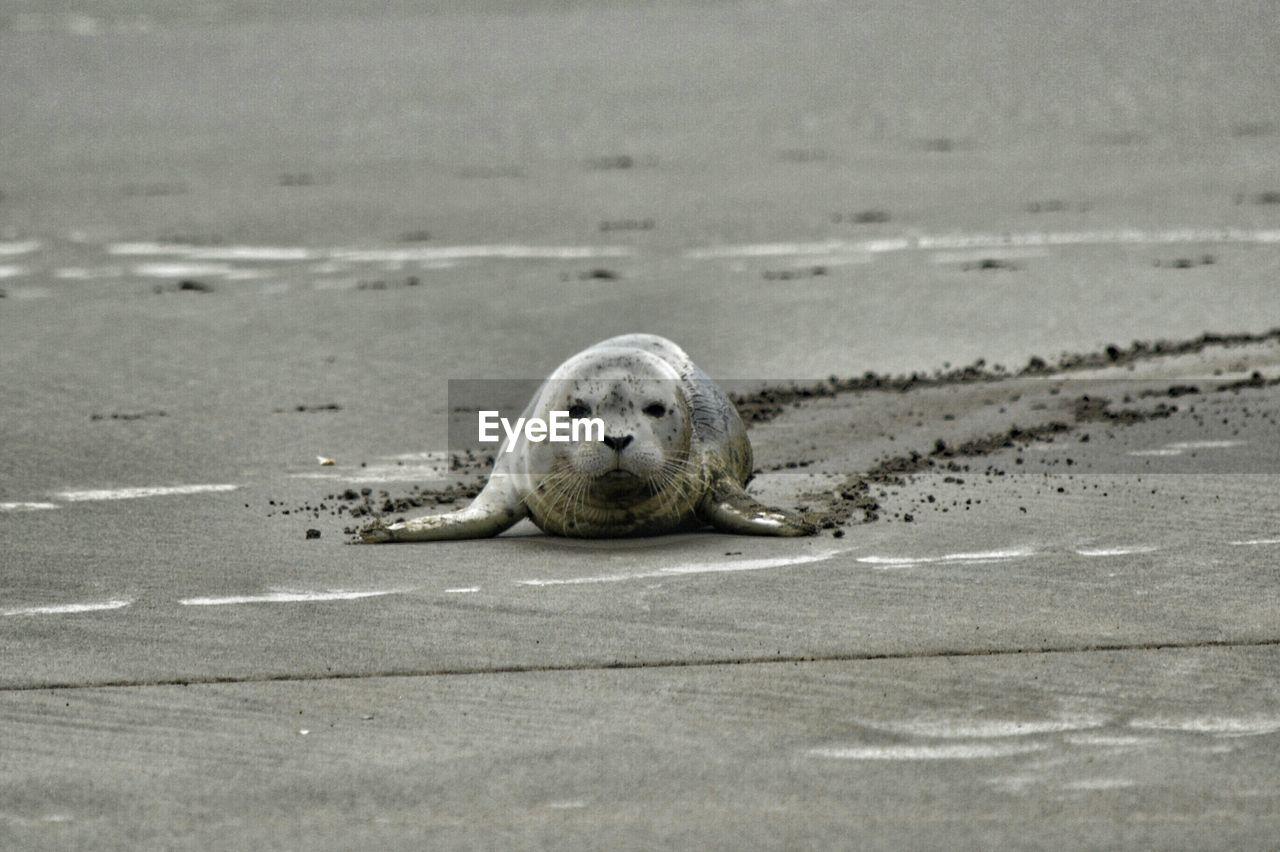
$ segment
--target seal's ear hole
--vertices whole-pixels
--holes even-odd
[[[591,413],[591,408],[579,399],[572,404],[568,410],[568,414],[571,419],[579,419],[588,417]]]
[[[665,415],[667,411],[665,406],[659,402],[654,402],[647,405],[643,408],[643,411],[646,415],[657,418]]]

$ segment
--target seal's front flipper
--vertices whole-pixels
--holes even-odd
[[[521,501],[495,482],[492,476],[490,481],[470,505],[461,510],[437,515],[428,515],[389,525],[380,519],[374,520],[360,529],[359,534],[363,543],[381,543],[473,539],[493,537],[512,526],[527,515]]]
[[[792,512],[763,505],[748,494],[740,485],[728,479],[723,478],[712,484],[697,510],[700,518],[722,532],[738,534],[780,536],[803,536],[817,534],[817,527]]]

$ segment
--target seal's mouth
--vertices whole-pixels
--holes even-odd
[[[626,470],[616,468],[596,476],[592,482],[593,491],[606,499],[617,501],[646,493],[647,485],[644,479]]]

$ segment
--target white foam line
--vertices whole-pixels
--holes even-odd
[[[353,469],[348,472],[335,471],[319,472],[300,472],[289,474],[292,478],[315,479],[339,481],[355,484],[366,483],[416,482],[425,479],[440,479],[449,473],[447,463],[433,465],[401,465],[373,466],[365,468]]]
[[[1068,783],[1064,785],[1065,789],[1076,791],[1104,791],[1136,787],[1136,781],[1124,778],[1100,778],[1098,779],[1086,779]]]
[[[883,760],[906,761],[972,759],[989,759],[1030,753],[1044,750],[1048,746],[1040,743],[1020,743],[1016,744],[961,744],[918,746],[897,745],[873,747],[827,747],[810,749],[808,754],[817,757],[852,760]]]
[[[240,486],[232,484],[194,484],[192,485],[140,487],[128,488],[57,492],[57,496],[64,500],[72,502],[132,499],[147,497],[184,495],[233,491]]]
[[[797,256],[816,256],[862,254],[875,254],[908,250],[914,247],[913,239],[905,238],[890,238],[875,240],[856,241],[834,240],[815,242],[788,242],[716,246],[689,250],[684,255],[690,259],[759,258]]]
[[[821,553],[798,556],[766,558],[709,563],[686,563],[653,571],[557,579],[534,579],[517,581],[517,585],[534,586],[547,586],[618,582],[637,579],[666,578],[707,573],[753,571],[809,564],[825,561],[844,551],[837,550]]]
[[[0,511],[30,511],[55,509],[59,508],[57,504],[48,502],[5,502],[0,504]]]
[[[693,249],[686,252],[685,256],[690,259],[750,258],[795,256],[800,255],[825,255],[859,251],[857,243],[847,241],[836,240],[821,242],[797,242],[750,244]],[[903,248],[909,247],[909,243],[904,242]]]
[[[407,249],[347,249],[330,251],[328,255],[331,260],[350,262],[389,263],[467,260],[474,259],[558,259],[562,260],[627,257],[634,254],[634,250],[628,247],[610,246],[593,247],[589,246],[473,245],[426,247]]]
[[[381,457],[393,461],[414,461],[423,462],[448,463],[451,454],[447,451],[438,451],[420,451]]]
[[[42,244],[38,241],[20,241],[16,242],[0,242],[0,256],[14,256],[31,253],[40,249]]]
[[[133,601],[126,599],[115,599],[100,602],[34,606],[4,610],[1,614],[5,616],[21,616],[70,614],[118,609],[128,607]]]
[[[1247,442],[1235,440],[1203,440],[1197,441],[1173,442],[1166,444],[1161,448],[1128,452],[1131,456],[1177,456],[1188,450],[1215,449],[1225,449],[1244,445]]]
[[[403,593],[402,589],[355,591],[349,590],[307,591],[277,591],[263,594],[219,597],[194,597],[180,600],[180,604],[186,606],[212,606],[263,603],[288,603],[354,600]]]
[[[137,256],[141,257],[160,256],[180,257],[191,260],[212,261],[237,261],[241,260],[264,261],[298,261],[318,258],[321,254],[315,250],[298,247],[238,246],[199,246],[183,244],[144,242],[111,243],[107,248],[107,254],[115,256]]]
[[[1166,445],[1167,448],[1177,450],[1215,449],[1222,448],[1230,448],[1244,445],[1245,441],[1233,440],[1201,440],[1199,441],[1173,442]]]
[[[927,250],[937,249],[988,248],[1011,246],[1052,246],[1094,244],[1170,244],[1193,243],[1240,243],[1271,244],[1280,243],[1280,230],[1271,229],[1195,228],[1156,230],[1124,229],[1096,231],[999,233],[943,235],[938,236],[924,235],[917,238],[916,247]]]
[[[1159,549],[1154,546],[1133,546],[1129,547],[1103,548],[1094,548],[1078,549],[1074,552],[1078,555],[1088,557],[1103,557],[1150,553],[1155,552]]]
[[[1013,737],[1087,730],[1103,727],[1109,721],[1104,717],[1087,716],[1081,718],[1034,721],[1002,720],[961,721],[957,720],[920,720],[897,723],[867,723],[869,727],[905,735],[947,739],[983,739]]]
[[[460,588],[453,588],[445,589],[444,592],[450,594],[458,594],[475,593],[480,591],[480,587],[462,587]]]
[[[312,249],[300,247],[236,246],[209,247],[148,242],[113,243],[107,247],[108,254],[116,256],[151,257],[172,257],[195,261],[318,261],[360,263],[390,263],[447,261],[477,259],[581,259],[626,257],[635,254],[632,248],[620,246],[540,246],[512,244],[465,245],[385,249],[338,248]]]
[[[1149,719],[1136,719],[1129,722],[1130,727],[1142,730],[1158,730],[1213,734],[1223,736],[1255,736],[1280,732],[1280,717],[1256,717],[1250,718],[1228,717],[1203,717],[1176,719],[1165,717],[1157,717]]]
[[[905,557],[871,556],[857,558],[858,562],[889,568],[940,563],[964,563],[1001,561],[1033,555],[1033,551],[1024,549],[1012,549],[982,552],[949,554],[933,557]]]
[[[948,264],[970,262],[988,258],[1011,259],[1032,259],[1046,256],[1047,252],[1040,249],[1030,248],[1012,248],[1008,249],[992,251],[981,249],[974,249],[959,251],[939,251],[931,256],[932,262],[940,264]]]
[[[188,263],[172,262],[170,263],[153,263],[139,264],[132,267],[133,274],[146,277],[156,277],[167,278],[187,276],[228,276],[237,271],[225,263]]]
[[[197,249],[184,256],[194,260],[225,261],[301,261],[312,260],[317,256],[314,250],[297,247],[239,246],[209,248]]]
[[[15,265],[0,265],[0,279],[26,276],[30,272],[26,267]]]
[[[1149,747],[1160,744],[1161,740],[1155,737],[1132,736],[1105,734],[1080,734],[1064,737],[1065,742],[1071,745],[1122,748]]]
[[[1274,545],[1280,544],[1280,538],[1273,538],[1271,539],[1260,539],[1238,540],[1227,542],[1232,546],[1251,546]]]
[[[1110,244],[1158,244],[1213,243],[1270,244],[1280,243],[1280,230],[1221,229],[1213,228],[1186,228],[1154,231],[1139,229],[1063,232],[981,233],[944,235],[919,235],[911,237],[861,241],[785,242],[704,247],[685,251],[685,257],[692,259],[755,258],[845,253],[880,253],[915,250],[933,251],[940,250],[988,249]]]
[[[54,277],[65,280],[92,280],[108,278],[117,278],[123,276],[123,269],[119,267],[100,267],[96,268],[74,267],[66,267],[55,270]]]

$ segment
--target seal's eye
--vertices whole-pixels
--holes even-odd
[[[577,402],[568,409],[569,418],[574,419],[580,419],[588,417],[591,413],[590,407],[581,402]]]
[[[643,412],[647,415],[655,418],[664,416],[666,413],[666,408],[661,402],[654,402],[644,407]]]

